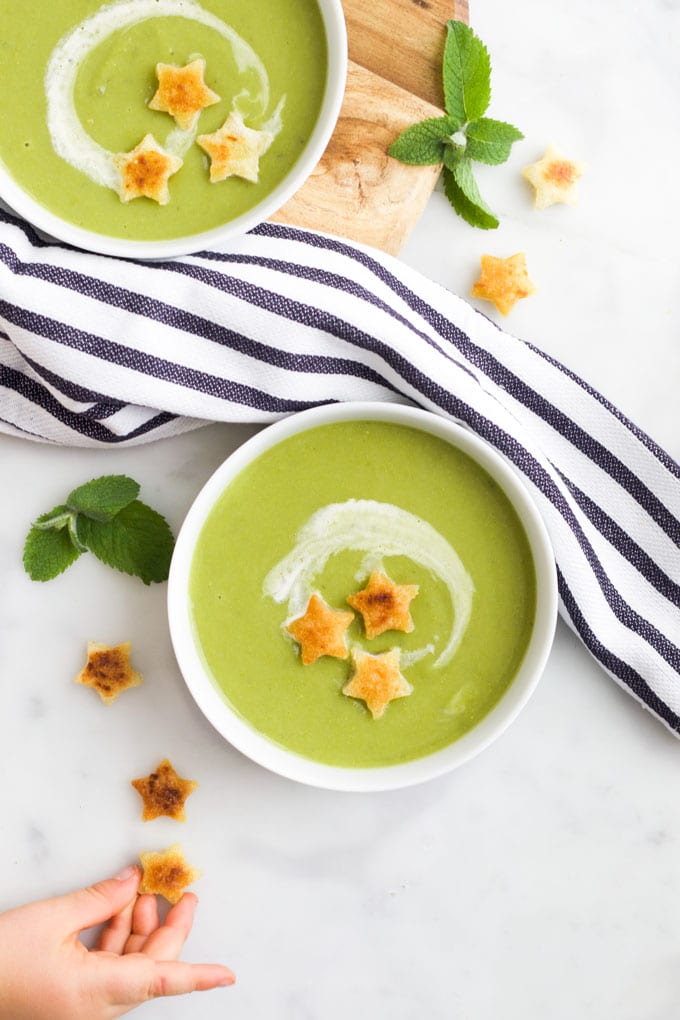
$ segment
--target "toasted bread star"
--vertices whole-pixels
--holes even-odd
[[[169,177],[178,171],[184,163],[182,159],[167,152],[160,146],[151,134],[147,134],[131,152],[114,154],[113,163],[120,174],[119,196],[124,203],[139,197],[146,197],[156,201],[160,205],[166,205],[170,199],[168,183]]]
[[[403,676],[400,671],[400,648],[395,648],[377,655],[373,655],[360,649],[353,649],[352,655],[355,670],[349,681],[342,689],[342,693],[350,697],[364,700],[374,719],[380,718],[384,713],[389,701],[408,696],[412,693],[413,687]]]
[[[236,111],[232,111],[220,129],[212,134],[199,135],[196,140],[198,145],[210,156],[210,182],[219,182],[231,176],[237,176],[254,183],[259,180],[259,158],[271,144],[272,136],[269,132],[256,130],[246,127],[240,114]]]
[[[410,603],[419,593],[419,585],[398,585],[381,571],[373,571],[365,588],[347,598],[347,602],[360,613],[363,619],[366,635],[370,640],[388,630],[397,630],[409,633],[415,628],[409,610]]]
[[[105,703],[109,704],[115,701],[123,690],[140,685],[143,681],[142,676],[132,668],[129,660],[132,643],[128,642],[115,646],[90,642],[87,646],[87,664],[75,678],[75,682],[95,689]]]
[[[188,864],[180,844],[176,843],[166,850],[157,852],[141,852],[140,856],[143,872],[138,892],[164,896],[172,904],[177,903],[181,898],[185,888],[201,876],[201,872]]]
[[[182,130],[189,130],[193,128],[200,114],[201,110],[220,101],[221,97],[208,87],[204,80],[206,61],[199,57],[182,67],[176,65],[161,63],[156,64],[156,72],[158,80],[158,88],[148,105],[149,109],[170,114]]]
[[[491,301],[503,315],[507,315],[517,301],[536,292],[536,288],[527,275],[526,263],[524,253],[518,253],[504,259],[486,255],[481,256],[481,272],[471,291],[472,296]]]
[[[288,624],[286,628],[299,644],[303,663],[307,666],[323,655],[346,659],[348,655],[345,633],[355,615],[351,612],[333,609],[315,592],[310,598],[305,613]]]
[[[143,801],[142,821],[148,821],[164,815],[185,823],[185,800],[198,786],[197,782],[180,778],[170,762],[166,757],[148,777],[131,780],[131,784],[139,793]]]
[[[542,159],[524,168],[521,173],[532,185],[535,191],[534,204],[536,209],[542,209],[557,203],[573,205],[577,200],[577,181],[582,175],[585,168],[583,163],[567,159],[556,146],[550,144]]]

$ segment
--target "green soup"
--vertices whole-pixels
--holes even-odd
[[[496,482],[470,457],[437,437],[399,424],[359,421],[316,427],[279,443],[248,466],[230,483],[209,515],[199,537],[190,572],[190,602],[196,643],[217,689],[236,713],[274,742],[311,759],[333,765],[356,767],[385,766],[424,756],[450,744],[476,725],[496,704],[515,676],[529,642],[535,611],[535,572],[527,537],[512,505]],[[378,566],[397,584],[418,584],[419,592],[411,604],[412,632],[390,630],[369,641],[358,613],[347,631],[348,645],[375,655],[399,647],[402,675],[414,687],[411,695],[389,702],[382,718],[374,719],[363,701],[341,693],[353,671],[352,660],[325,656],[306,666],[286,628],[292,608],[277,585],[284,574],[303,587],[299,566],[304,560],[312,589],[334,609],[349,610],[346,599],[363,587],[371,570]]]
[[[209,230],[246,212],[276,188],[297,161],[316,123],[324,94],[327,62],[326,36],[317,0],[118,0],[110,5],[90,0],[40,0],[36,3],[4,4],[0,32],[0,159],[16,182],[39,203],[61,218],[100,234],[142,240],[170,239]],[[156,63],[183,66],[199,56],[206,61],[205,80],[221,101],[202,110],[193,136],[217,131],[235,107],[250,129],[273,131],[273,140],[259,160],[259,180],[254,183],[235,176],[213,184],[209,179],[209,157],[189,135],[178,140],[174,118],[147,106],[157,89]],[[110,154],[130,151],[149,133],[165,148],[177,147],[185,164],[169,180],[170,202],[162,206],[145,196],[123,203],[113,187],[100,183]],[[53,59],[66,38],[74,61]],[[71,90],[68,86],[69,65],[78,64]],[[52,102],[46,99],[45,79],[49,68]]]

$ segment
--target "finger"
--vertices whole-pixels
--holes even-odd
[[[151,934],[146,941],[143,950],[144,954],[158,961],[169,961],[176,960],[179,956],[192,927],[197,902],[197,897],[192,893],[185,893],[176,905],[172,907],[166,916],[164,924]]]
[[[138,898],[134,909],[132,930],[134,934],[147,936],[157,929],[160,923],[156,896],[149,894],[141,894]]]
[[[195,991],[204,991],[219,987],[224,987],[234,984],[235,976],[229,968],[220,965],[206,964],[191,964],[174,961],[164,961],[155,963],[155,973],[151,989],[153,998],[185,994]]]
[[[112,917],[101,933],[97,941],[96,948],[101,951],[121,955],[125,950],[126,944],[132,930],[132,923],[135,900],[133,899],[117,914]]]
[[[143,894],[138,897],[133,910],[131,930],[125,946],[125,953],[133,953],[142,951],[148,937],[160,926],[156,896],[148,894]]]
[[[208,990],[233,984],[235,980],[233,972],[225,966],[214,964],[191,964],[174,961],[154,961],[142,953],[121,957],[110,972],[108,984],[111,1003],[119,1006],[132,1007],[154,998]]]
[[[54,913],[54,921],[62,930],[75,934],[85,929],[110,919],[121,912],[135,898],[141,875],[140,868],[131,865],[114,878],[105,880],[89,887],[49,901]]]

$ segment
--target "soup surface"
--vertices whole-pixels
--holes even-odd
[[[112,236],[150,240],[174,238],[205,231],[248,211],[280,183],[299,157],[316,123],[325,88],[327,57],[325,30],[316,0],[120,0],[105,4],[89,0],[41,0],[5,5],[0,27],[0,159],[16,182],[43,206],[66,220],[93,231]],[[123,203],[109,181],[111,155],[130,151],[149,133],[165,148],[184,159],[183,167],[169,179],[170,201],[164,206],[145,196]],[[270,132],[274,139],[260,158],[257,184],[236,176],[211,184],[208,157],[195,141],[196,135],[216,132],[235,108],[249,128]],[[205,59],[205,82],[221,99],[201,111],[197,124],[190,131],[180,131],[170,114],[147,108],[157,88],[156,63],[183,66],[199,57]]]
[[[210,513],[199,537],[190,575],[190,598],[196,643],[218,690],[239,716],[273,741],[316,761],[348,767],[384,766],[424,756],[451,743],[476,725],[503,695],[516,673],[529,641],[535,610],[535,573],[528,540],[513,507],[495,481],[472,458],[438,438],[407,426],[367,421],[322,425],[281,442],[249,465],[230,483]],[[381,718],[374,719],[365,702],[342,693],[353,671],[352,660],[325,656],[306,666],[285,625],[304,611],[310,592],[317,592],[333,609],[350,610],[346,598],[361,589],[373,570],[382,569],[395,583],[420,586],[411,604],[412,632],[391,630],[369,640],[358,612],[347,632],[347,646],[376,654],[399,648],[402,674],[413,688],[412,694],[389,702]]]

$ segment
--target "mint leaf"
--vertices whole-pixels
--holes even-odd
[[[482,199],[473,176],[469,159],[463,158],[454,169],[444,168],[444,190],[449,201],[458,214],[471,225],[483,229],[496,229],[500,223]]]
[[[448,137],[460,129],[460,124],[448,117],[438,117],[424,120],[404,130],[388,149],[389,155],[405,163],[413,165],[426,165],[437,164],[443,162],[445,143]]]
[[[467,143],[466,153],[472,159],[483,163],[495,165],[503,163],[508,159],[512,145],[516,141],[524,137],[522,133],[511,124],[487,118],[481,118],[468,124],[466,131]]]
[[[445,106],[447,113],[462,125],[482,117],[489,105],[491,92],[490,83],[491,68],[489,54],[483,43],[467,25],[459,21],[449,21],[447,25],[447,36],[445,47],[443,65],[443,81]]]
[[[122,509],[109,521],[100,521],[91,517],[79,516],[77,528],[78,537],[101,561],[114,568],[128,574],[140,577],[145,584],[167,580],[174,541],[172,533],[165,519],[158,513],[140,501],[134,500]]]
[[[67,498],[68,505],[71,509],[92,519],[104,522],[112,520],[118,513],[138,496],[140,488],[139,484],[125,475],[107,475],[92,480],[73,490]]]
[[[23,563],[26,571],[33,581],[47,581],[57,576],[69,567],[82,553],[73,545],[68,528],[63,527],[43,529],[34,524],[30,530],[25,542],[23,554]]]

